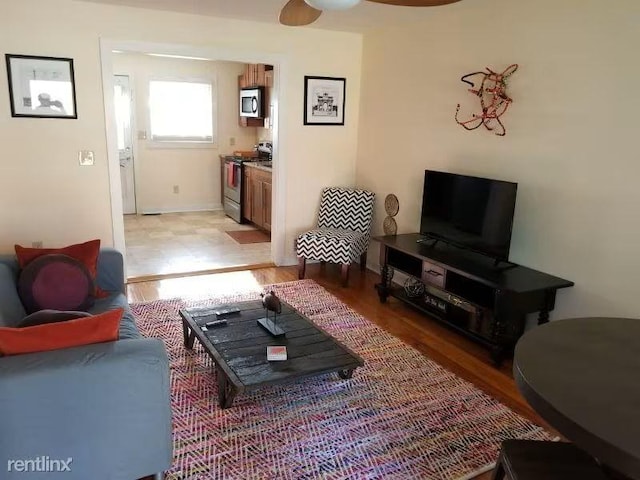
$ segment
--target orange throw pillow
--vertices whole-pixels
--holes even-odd
[[[91,344],[118,340],[120,323],[124,310],[120,309],[110,310],[101,314],[54,323],[21,328],[0,327],[0,355],[12,355],[48,351]]]
[[[20,269],[25,267],[32,261],[41,256],[49,254],[60,254],[69,256],[79,261],[85,265],[97,286],[97,265],[100,248],[100,239],[96,239],[84,243],[72,245],[60,248],[33,248],[23,247],[19,245],[14,246]],[[98,287],[95,296],[101,299],[109,295]]]

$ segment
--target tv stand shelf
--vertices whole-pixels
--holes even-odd
[[[507,267],[495,264],[494,259],[440,242],[434,245],[423,241],[424,237],[419,234],[402,234],[404,235],[374,237],[380,244],[381,283],[376,285],[380,301],[384,303],[391,296],[443,322],[448,326],[490,349],[493,361],[499,366],[505,354],[511,354],[518,339],[523,333],[527,314],[539,311],[538,324],[548,323],[550,311],[554,308],[557,289],[574,286],[573,282],[525,267],[511,263]],[[399,271],[421,281],[425,285],[424,293],[408,295],[403,287],[393,284],[393,271]]]

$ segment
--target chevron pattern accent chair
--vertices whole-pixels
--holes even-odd
[[[297,237],[296,250],[299,264],[298,275],[300,279],[304,278],[307,259],[342,264],[342,285],[347,287],[348,281],[349,267],[351,263],[359,259],[361,270],[366,268],[367,251],[369,242],[375,194],[369,191],[336,187],[323,188],[318,217],[317,228],[306,232]]]

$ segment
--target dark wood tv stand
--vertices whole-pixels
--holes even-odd
[[[494,259],[440,242],[433,246],[419,241],[425,238],[419,234],[402,234],[404,235],[374,237],[380,244],[381,283],[376,285],[381,303],[392,296],[435,318],[490,349],[493,361],[499,366],[506,354],[511,354],[518,339],[523,334],[527,314],[539,311],[538,324],[548,323],[550,311],[555,307],[556,290],[573,286],[573,282],[512,263],[506,268],[496,265]],[[408,294],[404,287],[393,283],[393,271],[399,271],[421,281],[424,286],[424,293],[417,294],[420,288]]]

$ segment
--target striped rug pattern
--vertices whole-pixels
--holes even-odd
[[[222,298],[160,301],[131,305],[143,335],[157,337],[165,341],[170,359],[175,458],[168,480],[251,479],[467,479],[491,468],[497,457],[500,442],[507,438],[551,439],[550,434],[516,414],[507,407],[445,369],[359,315],[311,279],[266,286],[363,357],[366,365],[356,370],[351,380],[342,380],[334,373],[289,384],[263,388],[237,396],[231,409],[221,410],[217,404],[217,388],[211,362],[199,345],[192,352],[184,349],[178,308],[198,306],[259,298],[258,293],[243,293]]]

